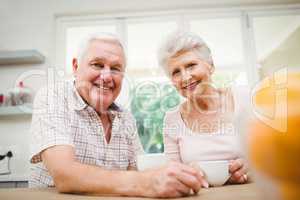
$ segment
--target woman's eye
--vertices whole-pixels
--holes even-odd
[[[187,65],[187,68],[192,68],[197,64],[193,63],[191,63]]]
[[[172,76],[174,76],[178,75],[180,71],[178,70],[176,70],[172,72]]]

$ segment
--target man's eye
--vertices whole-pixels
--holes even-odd
[[[122,69],[118,66],[115,66],[111,67],[112,72],[113,71],[120,72],[121,70]]]
[[[91,65],[96,68],[99,68],[100,69],[104,67],[104,65],[100,63],[92,63]]]

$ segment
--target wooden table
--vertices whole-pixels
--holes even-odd
[[[115,200],[119,199],[128,200],[136,200],[149,199],[147,198],[119,197],[106,197],[79,195],[65,194],[61,194],[57,192],[54,188],[38,189],[20,188],[13,188],[11,189],[0,189],[0,200],[58,200],[56,199],[63,200]],[[235,185],[231,185],[206,189],[202,189],[197,196],[192,196],[178,199],[193,200],[259,200],[260,198],[256,185],[252,183],[253,184]]]

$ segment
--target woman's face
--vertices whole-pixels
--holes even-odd
[[[213,71],[213,67],[206,62],[200,59],[196,52],[192,51],[187,51],[179,54],[174,57],[170,58],[169,62],[167,64],[169,75],[170,73],[171,80],[174,85],[182,96],[190,98],[197,94],[202,94],[205,92],[205,88],[207,88],[211,82],[211,75]]]

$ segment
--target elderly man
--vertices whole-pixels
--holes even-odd
[[[31,161],[32,165],[30,187],[48,187],[55,186],[59,192],[105,195],[140,196],[149,197],[176,197],[188,195],[192,189],[196,194],[201,187],[203,182],[201,174],[193,168],[179,163],[171,163],[158,169],[140,172],[136,170],[136,155],[143,152],[138,136],[135,123],[131,114],[118,106],[114,102],[120,92],[125,68],[125,57],[123,47],[119,40],[114,36],[109,34],[97,34],[90,37],[83,43],[77,58],[73,60],[74,81],[54,84],[40,90],[36,96],[34,103],[34,111],[31,130],[32,136],[32,154]]]

